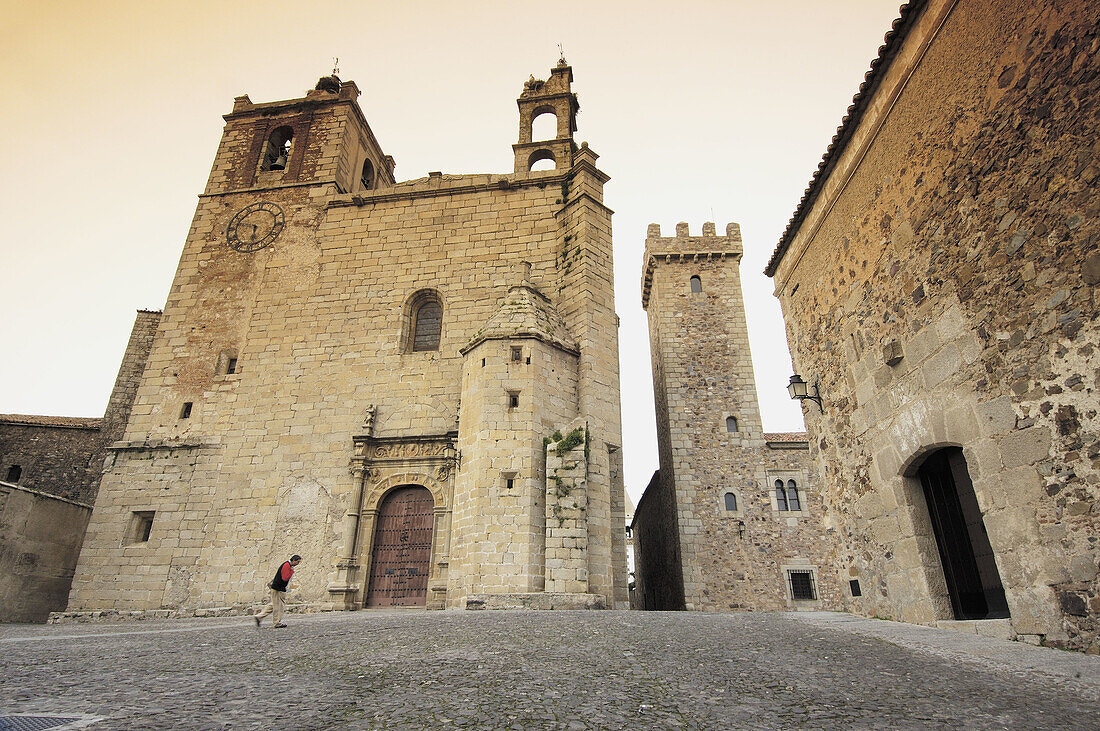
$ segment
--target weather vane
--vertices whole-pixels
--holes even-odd
[[[337,77],[339,73],[339,66],[338,68],[339,58],[334,56],[334,65],[332,75]]]

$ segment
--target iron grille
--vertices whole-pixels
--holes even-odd
[[[816,590],[814,581],[813,572],[808,570],[789,570],[788,575],[791,591],[791,595],[794,600],[816,600]]]

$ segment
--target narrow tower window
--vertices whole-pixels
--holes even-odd
[[[698,275],[693,275],[690,279],[690,291],[693,293],[698,293],[702,291],[702,286],[701,279]]]
[[[372,190],[374,187],[374,171],[372,163],[370,159],[366,159],[363,164],[361,175],[361,184],[362,190]]]
[[[293,129],[287,126],[283,126],[275,129],[269,137],[263,163],[261,169],[267,171],[284,171],[288,165],[293,146]]]
[[[731,512],[737,511],[737,496],[732,492],[727,492],[724,496],[724,507],[726,511]]]
[[[179,418],[182,419],[188,419],[192,412],[193,402],[185,402],[181,410]]]
[[[237,352],[233,349],[224,349],[219,354],[218,361],[216,367],[216,375],[223,375],[234,374],[237,370]]]
[[[9,467],[7,472],[6,481],[10,483],[18,483],[21,477],[22,470],[20,465],[13,464]]]
[[[512,346],[510,350],[511,354],[511,362],[522,362],[523,358],[522,353],[522,348],[517,346]]]
[[[732,416],[728,416],[726,419],[726,428],[728,433],[733,433],[738,431],[738,423],[736,418]]]

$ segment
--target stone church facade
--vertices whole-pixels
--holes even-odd
[[[1100,166],[1100,5],[1084,2],[1049,3],[931,0],[906,4],[767,268],[782,305],[796,371],[816,388],[824,401],[823,413],[807,404],[807,425],[823,471],[822,506],[840,539],[836,570],[858,577],[866,591],[851,606],[860,613],[919,623],[960,623],[977,631],[1068,648],[1100,652],[1100,335],[1097,287],[1100,282],[1100,197],[1095,184]]]
[[[642,302],[649,320],[660,467],[639,501],[632,525],[635,543],[636,604],[642,609],[724,611],[840,608],[849,585],[834,569],[834,532],[825,528],[818,474],[804,433],[764,433],[756,391],[739,273],[743,246],[739,225],[731,223],[720,237],[713,223],[704,223],[701,236],[691,236],[686,223],[679,223],[674,236],[662,237],[659,225],[649,225],[643,261]]]
[[[617,333],[612,271],[611,212],[602,202],[603,174],[590,147],[575,144],[577,102],[570,68],[562,59],[546,81],[530,79],[518,100],[520,125],[513,173],[442,175],[402,182],[364,117],[354,83],[327,76],[302,98],[266,104],[237,97],[193,220],[124,435],[111,447],[70,596],[69,611],[217,607],[259,601],[273,568],[293,552],[303,555],[298,600],[322,609],[373,606],[480,607],[626,607],[627,599]],[[555,139],[532,140],[532,121],[545,113],[557,118]]]

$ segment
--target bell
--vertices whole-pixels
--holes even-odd
[[[272,164],[270,168],[272,170],[284,170],[286,166],[287,162],[287,153],[284,149],[278,156]]]

